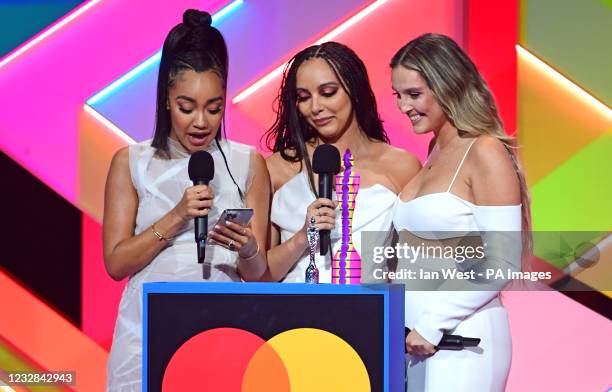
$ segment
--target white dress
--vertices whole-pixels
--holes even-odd
[[[439,343],[443,332],[482,339],[479,346],[458,351],[441,350],[430,356],[407,356],[407,391],[503,391],[509,371],[511,358],[511,339],[507,313],[500,300],[499,293],[505,282],[497,280],[491,284],[461,283],[462,291],[451,291],[457,282],[444,282],[434,291],[409,290],[423,283],[409,280],[398,280],[394,282],[406,284],[407,290],[405,297],[405,323],[408,328],[414,329],[429,342],[435,345]],[[459,236],[463,233],[480,232],[483,243],[487,243],[484,254],[489,267],[516,270],[520,268],[520,255],[521,205],[505,206],[479,206],[462,199],[450,192],[453,184],[469,150],[471,144],[465,154],[447,191],[429,194],[404,202],[398,199],[394,212],[393,223],[398,232],[405,230],[420,238],[442,240]],[[399,259],[397,270],[415,268],[407,265],[408,261]]]
[[[142,343],[142,284],[146,282],[171,281],[241,281],[237,271],[237,254],[220,246],[208,245],[204,264],[198,264],[192,219],[176,237],[144,268],[130,277],[121,298],[108,365],[108,391],[141,391]],[[193,185],[189,179],[187,169],[190,156],[178,142],[168,138],[171,159],[161,158],[150,144],[150,140],[129,146],[129,163],[132,181],[137,192],[139,201],[136,222],[135,235],[147,230],[179,202],[186,188]],[[215,165],[215,175],[209,185],[214,189],[215,196],[208,220],[209,228],[215,223],[223,210],[229,208],[243,208],[244,204],[239,195],[238,190],[230,177],[220,151],[214,142],[206,150],[212,154]],[[235,180],[245,194],[251,178],[250,163],[254,149],[248,146],[225,140],[220,142]]]
[[[373,232],[372,235],[390,236],[392,232],[392,213],[397,194],[379,183],[367,188],[361,188],[357,193],[352,223],[353,243],[360,254],[362,249],[362,231]],[[271,206],[271,222],[278,226],[280,231],[281,243],[286,241],[303,227],[306,217],[307,207],[315,200],[315,196],[311,190],[306,172],[302,171],[284,184],[274,193]],[[282,282],[305,283],[305,271],[309,264],[309,254],[307,249],[284,278]],[[319,283],[331,283],[331,257],[329,252],[323,257],[318,250],[316,256],[316,263],[319,270]],[[341,217],[337,212],[335,229],[331,231],[332,250],[334,254],[340,247],[341,227]],[[364,258],[362,262],[362,282],[369,276],[368,269],[372,267]],[[381,238],[380,241],[384,242],[388,238]]]

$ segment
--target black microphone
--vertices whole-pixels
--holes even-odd
[[[332,199],[332,191],[335,186],[335,175],[339,173],[340,169],[340,154],[337,148],[329,144],[321,144],[315,150],[313,156],[313,171],[319,175],[318,186],[319,193],[318,197]],[[330,230],[320,230],[320,254],[325,255],[330,246]]]
[[[436,350],[452,350],[456,351],[464,349],[466,347],[474,347],[478,346],[481,340],[480,338],[475,338],[465,337],[457,335],[444,334],[440,342],[435,346]],[[405,327],[405,338],[409,334],[410,330],[409,328]]]
[[[214,178],[214,161],[210,153],[203,151],[197,151],[191,155],[188,166],[188,170],[189,178],[193,181],[194,185],[206,185]],[[208,216],[200,216],[195,218],[194,219],[195,239],[197,247],[198,263],[203,263],[205,256],[205,249],[207,238],[208,228]]]

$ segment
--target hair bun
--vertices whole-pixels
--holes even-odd
[[[211,26],[212,20],[212,16],[207,12],[193,9],[189,9],[184,12],[183,17],[183,23],[187,26],[191,28],[202,28],[202,27],[206,28]]]

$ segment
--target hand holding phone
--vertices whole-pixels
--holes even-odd
[[[241,253],[241,256],[246,256],[242,253],[251,251],[251,248],[258,247],[249,225],[253,216],[253,209],[249,208],[241,209],[228,209],[223,211],[213,229],[210,233],[210,237],[213,242],[226,248],[232,251],[237,251]]]
[[[241,208],[239,209],[227,209],[223,211],[218,220],[216,224],[225,226],[227,221],[231,222],[236,223],[242,226],[247,226],[251,221],[254,213],[253,209],[249,208]]]

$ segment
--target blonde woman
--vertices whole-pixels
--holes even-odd
[[[456,244],[461,235],[453,232],[476,233],[481,244],[485,244],[486,264],[472,264],[472,269],[487,268],[517,270],[521,268],[521,251],[528,245],[529,203],[525,181],[516,159],[513,139],[505,134],[491,93],[471,60],[452,39],[442,35],[426,34],[411,41],[397,52],[391,61],[393,87],[399,109],[406,114],[416,134],[433,132],[435,140],[430,154],[422,169],[406,186],[399,196],[393,219],[396,230],[419,245],[433,239]],[[462,282],[452,281],[436,282],[435,292],[433,283],[406,281],[406,326],[412,330],[406,338],[407,362],[408,391],[504,391],[511,360],[511,340],[507,315],[498,294],[508,280],[501,277],[484,281],[476,277]],[[436,351],[435,347],[445,332],[482,339],[478,348],[458,351]],[[442,259],[440,265],[465,270],[466,265],[457,260]],[[415,263],[435,270],[433,259]],[[397,269],[407,265],[400,258]]]

